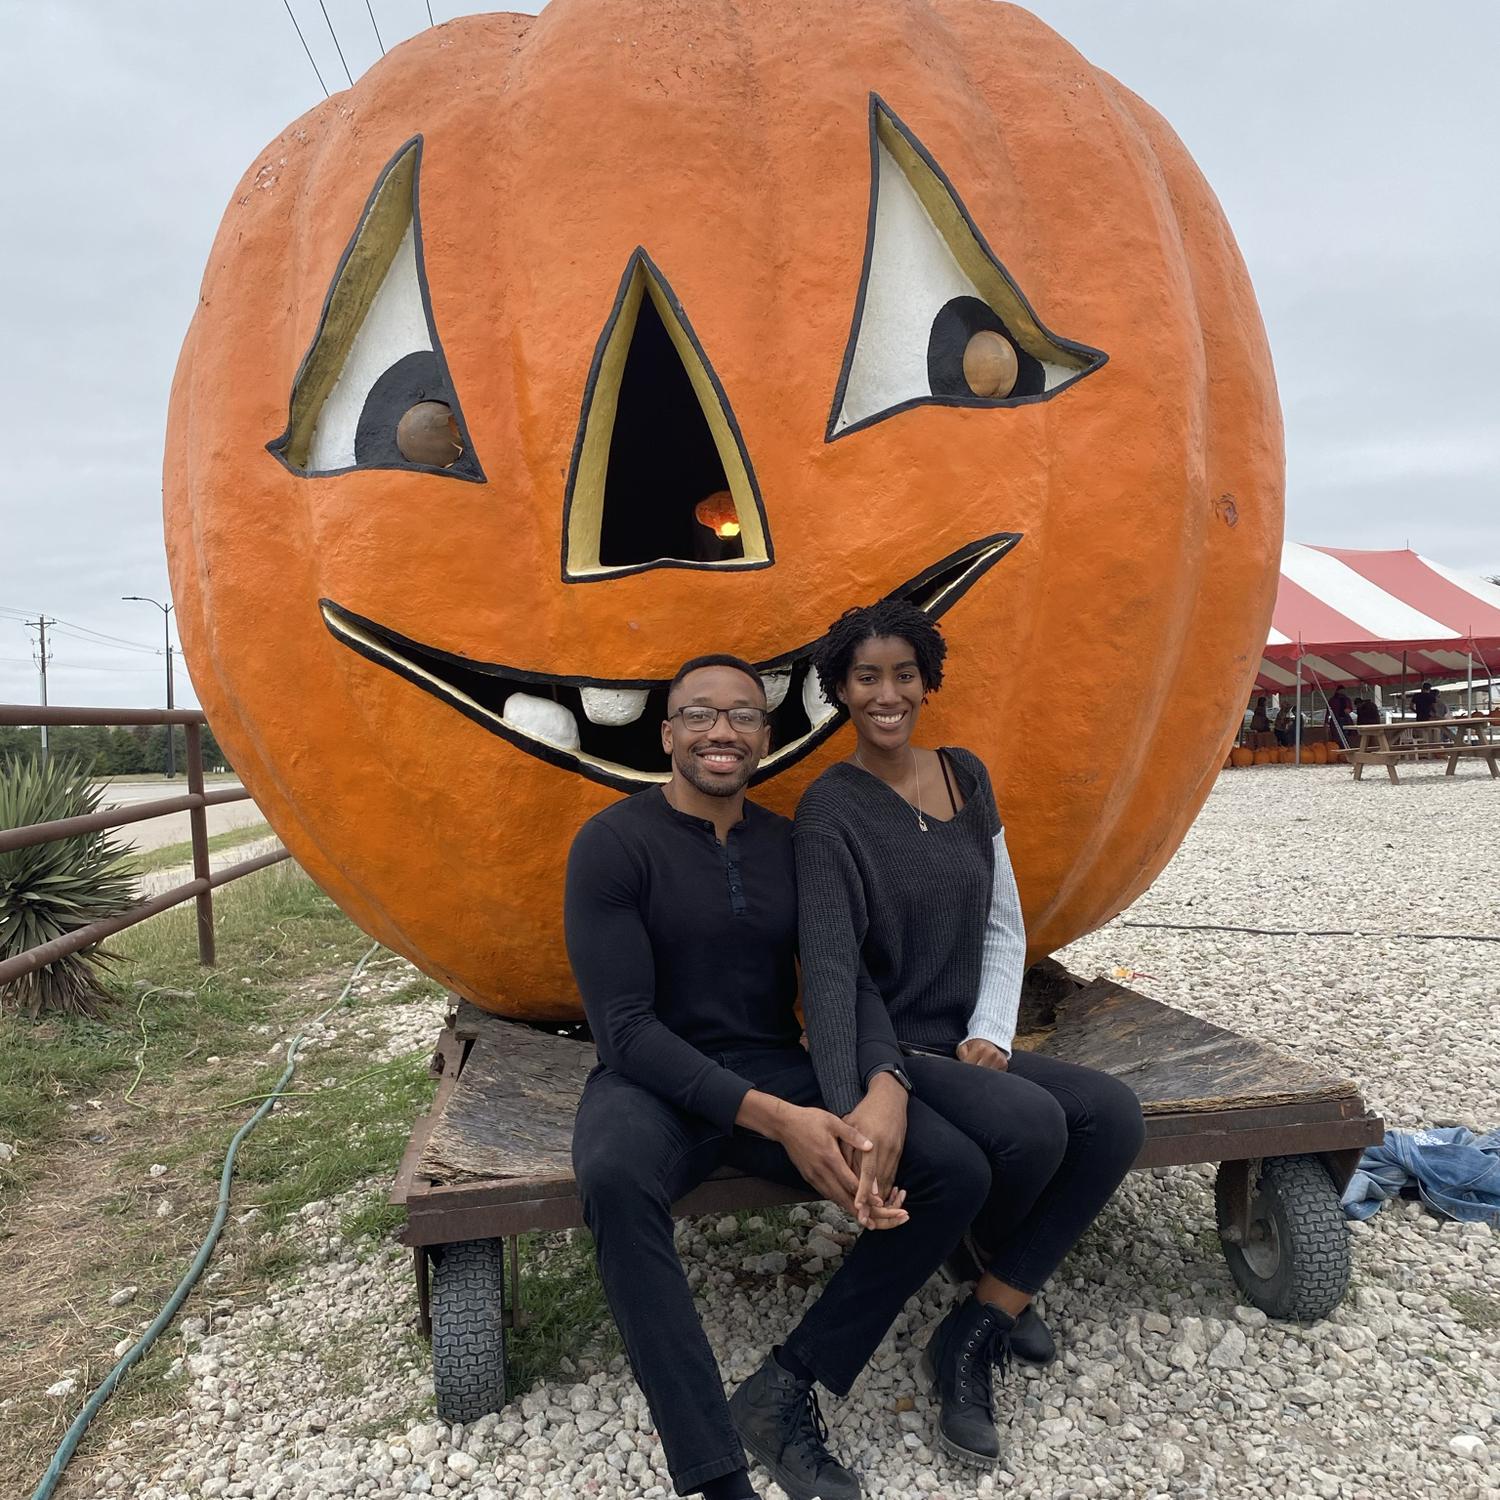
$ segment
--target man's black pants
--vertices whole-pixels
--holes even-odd
[[[593,1235],[603,1286],[638,1382],[648,1401],[676,1490],[685,1495],[747,1463],[723,1396],[721,1377],[701,1325],[673,1240],[671,1205],[723,1164],[790,1185],[804,1185],[782,1146],[744,1129],[727,1136],[704,1119],[686,1114],[616,1072],[600,1065],[587,1081],[575,1124],[572,1158],[586,1221]],[[912,1098],[898,1185],[907,1191],[908,1222],[900,1228],[862,1233],[818,1298],[784,1342],[830,1392],[845,1394],[903,1306],[954,1248],[990,1193],[990,1170],[982,1149],[917,1098]],[[799,1105],[822,1105],[811,1064],[801,1047],[718,1059],[759,1088]]]

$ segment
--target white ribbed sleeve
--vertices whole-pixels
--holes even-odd
[[[983,937],[981,978],[977,999],[969,1021],[966,1040],[981,1039],[990,1041],[1009,1055],[1013,1045],[1026,952],[1024,925],[1018,891],[1002,828],[994,837],[994,869],[991,899]]]

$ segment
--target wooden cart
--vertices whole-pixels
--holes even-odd
[[[1273,1317],[1310,1321],[1327,1314],[1345,1295],[1351,1270],[1347,1228],[1338,1200],[1364,1148],[1383,1139],[1383,1121],[1367,1110],[1353,1081],[1335,1079],[1258,1042],[1208,1023],[1103,978],[1086,985],[1049,961],[1030,972],[1016,1045],[1112,1073],[1131,1085],[1143,1102],[1148,1134],[1135,1168],[1216,1161],[1217,1226],[1231,1274],[1248,1299]],[[591,1043],[504,1021],[461,1002],[439,1038],[432,1065],[440,1080],[434,1102],[413,1132],[390,1198],[409,1214],[401,1239],[412,1247],[422,1329],[431,1338],[438,1415],[465,1422],[505,1405],[506,1333],[522,1307],[518,1234],[582,1225],[570,1160],[572,1122],[582,1085],[595,1059]],[[805,1201],[814,1196],[725,1169],[674,1206],[679,1218]]]

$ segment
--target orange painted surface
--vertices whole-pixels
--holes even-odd
[[[333,639],[318,613],[322,596],[441,650],[529,670],[601,679],[665,677],[689,654],[726,648],[758,661],[813,640],[844,607],[877,598],[966,542],[1003,530],[1025,539],[944,616],[950,675],[924,716],[925,741],[972,747],[993,772],[1036,957],[1103,923],[1145,888],[1175,850],[1220,768],[1256,671],[1278,577],[1283,475],[1281,423],[1269,353],[1248,275],[1213,194],[1165,122],[1026,12],[984,0],[768,7],[730,0],[554,0],[540,16],[471,16],[419,35],[285,131],[250,168],[227,209],[174,382],[165,466],[167,548],[185,653],[202,705],[257,801],[299,861],[363,928],[478,1004],[524,1018],[577,1014],[559,920],[564,862],[574,830],[618,794],[531,757]],[[773,568],[715,575],[663,569],[578,585],[560,579],[563,490],[590,361],[629,255],[642,244],[670,281],[727,393],[759,481],[775,546]],[[868,203],[868,107],[875,90],[921,139],[1048,328],[1108,353],[1109,363],[1050,401],[999,410],[917,407],[830,444],[823,437],[860,278]],[[486,483],[382,471],[303,479],[268,454],[338,261],[376,177],[403,141],[425,137],[420,188],[423,247],[436,324]],[[853,744],[849,728],[755,794],[788,814],[806,783]]]

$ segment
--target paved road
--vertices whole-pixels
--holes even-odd
[[[142,851],[190,840],[191,832],[188,813],[181,812],[130,824],[118,830],[118,836]],[[103,806],[127,806],[187,794],[186,778],[180,776],[173,782],[114,782],[104,788]],[[207,808],[207,825],[209,834],[264,821],[263,816],[252,800],[248,800]],[[206,790],[239,787],[238,781],[208,782]]]

